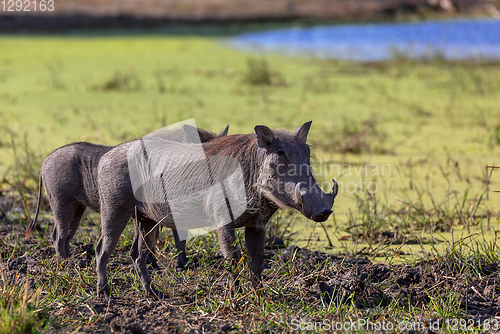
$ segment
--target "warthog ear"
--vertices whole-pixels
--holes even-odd
[[[227,136],[228,132],[229,125],[227,125],[225,129],[220,132],[220,133],[215,137],[218,138],[222,137]]]
[[[293,133],[293,137],[297,140],[301,142],[306,143],[308,134],[309,131],[312,123],[312,121],[311,121],[304,123],[301,127],[297,128]]]
[[[272,131],[272,130],[267,127],[262,125],[259,125],[254,128],[257,135],[258,143],[259,147],[268,149],[272,143],[274,139],[274,135]]]
[[[184,126],[183,124],[183,129],[186,136],[186,142],[189,143],[204,143],[216,138],[216,137],[215,133],[199,128],[197,128],[187,124],[185,124]]]

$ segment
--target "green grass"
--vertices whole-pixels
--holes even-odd
[[[41,289],[39,288],[34,291],[30,289],[30,283],[29,279],[22,279],[18,274],[13,277],[8,277],[8,273],[4,269],[0,262],[0,278],[2,287],[0,291],[0,333],[4,334],[13,333],[37,333],[46,328],[49,323],[48,319],[40,312],[44,310],[40,306],[40,295]]]
[[[378,65],[269,56],[261,60],[225,48],[217,39],[193,37],[146,36],[125,36],[3,37],[0,41],[3,52],[0,58],[2,81],[1,117],[4,125],[17,135],[16,142],[22,142],[22,137],[27,134],[29,142],[37,144],[36,149],[45,153],[69,141],[83,139],[114,144],[157,128],[193,116],[201,127],[217,129],[229,123],[233,133],[251,131],[255,124],[265,123],[273,127],[291,128],[308,119],[313,119],[312,143],[334,144],[360,132],[363,128],[378,129],[388,142],[387,151],[396,153],[414,153],[452,151],[489,154],[496,144],[495,115],[499,114],[497,101],[500,70],[498,64],[461,64],[434,62],[411,63],[403,60]],[[273,73],[279,73],[286,85],[267,85]],[[5,156],[9,155],[10,137],[2,138]],[[11,158],[2,163],[4,169],[11,162]],[[323,151],[339,152],[334,146]]]
[[[290,248],[277,251],[269,261],[269,267],[264,270],[265,288],[254,292],[249,281],[249,272],[245,257],[242,262],[239,290],[234,290],[228,295],[230,288],[229,272],[221,258],[217,257],[218,243],[214,232],[190,240],[188,244],[188,257],[197,263],[196,268],[180,271],[175,269],[175,251],[171,237],[159,244],[158,257],[166,267],[163,273],[153,273],[153,281],[168,297],[165,308],[173,307],[184,316],[230,318],[236,316],[238,320],[231,320],[234,329],[277,332],[293,330],[297,320],[339,322],[352,321],[391,322],[396,326],[403,322],[415,325],[421,322],[428,328],[430,321],[440,320],[441,324],[447,319],[467,319],[467,308],[453,290],[442,290],[433,285],[425,291],[428,301],[424,304],[400,297],[387,300],[382,292],[394,282],[390,280],[370,282],[356,274],[358,264],[349,263],[350,255],[337,259],[331,258],[306,260],[298,255],[299,249]],[[46,228],[46,236],[35,236],[32,243],[22,243],[22,232],[3,239],[1,249],[6,256],[0,263],[9,264],[20,258],[33,259],[35,263],[29,263],[29,275],[20,269],[11,280],[6,279],[7,271],[2,269],[3,290],[0,299],[3,315],[0,325],[7,328],[6,333],[29,333],[58,328],[73,331],[89,322],[98,321],[98,311],[94,309],[96,293],[95,257],[82,267],[81,260],[88,257],[72,243],[73,258],[64,260],[47,251],[52,249],[49,239],[50,228]],[[424,261],[408,261],[406,265],[423,267],[430,266],[438,267],[452,279],[465,277],[469,280],[481,278],[491,263],[498,263],[500,254],[497,241],[486,241],[480,234],[471,237],[446,243],[446,251],[431,250]],[[120,300],[145,299],[139,280],[131,267],[127,254],[133,236],[130,223],[108,267],[113,294]],[[319,282],[327,280],[336,276],[336,290],[322,292],[318,298],[313,292]],[[96,236],[89,237],[89,229],[96,231],[98,226],[82,226],[74,240],[95,243]],[[271,231],[287,229],[283,224],[291,217],[279,215],[273,218]],[[363,281],[369,293],[350,291]],[[250,314],[259,318],[250,324],[242,322]],[[238,233],[238,245],[242,247],[242,233]],[[387,268],[397,268],[389,259]],[[8,223],[13,217],[9,215],[4,221]],[[90,220],[85,218],[83,225],[89,224]],[[50,323],[46,314],[52,314]],[[34,288],[26,290],[29,283]]]
[[[106,144],[117,144],[140,136],[166,125],[189,118],[195,118],[197,125],[217,132],[229,123],[231,133],[249,133],[257,123],[292,130],[307,120],[314,120],[309,140],[313,148],[319,181],[327,181],[334,177],[341,183],[341,191],[335,206],[335,223],[347,227],[367,183],[377,186],[376,201],[385,202],[387,207],[405,207],[426,210],[439,206],[445,221],[456,214],[455,206],[469,205],[483,189],[484,165],[499,165],[498,116],[500,112],[500,63],[477,61],[447,62],[438,58],[414,63],[403,58],[387,62],[359,64],[354,62],[282,57],[278,55],[252,56],[232,50],[224,45],[225,41],[214,37],[201,37],[196,34],[168,35],[140,33],[136,34],[76,34],[44,36],[2,36],[0,62],[0,122],[4,135],[0,139],[0,181],[5,189],[17,185],[17,190],[28,195],[35,186],[38,170],[44,156],[59,146],[80,140]],[[488,196],[483,200],[481,209],[497,215],[500,196],[493,192],[499,176],[493,173]],[[433,230],[434,220],[420,220],[421,230]],[[356,173],[353,167],[369,165],[370,174]],[[372,173],[373,166],[390,166],[386,171]],[[309,223],[299,217],[296,232]],[[298,242],[305,243],[308,236],[302,235]]]
[[[479,276],[483,265],[499,260],[498,239],[500,193],[500,170],[485,169],[486,164],[500,166],[500,63],[476,61],[447,62],[440,59],[412,62],[403,58],[380,63],[359,63],[266,55],[248,55],[227,48],[221,38],[193,35],[137,34],[85,34],[38,36],[0,36],[0,184],[0,190],[17,195],[21,210],[9,211],[8,219],[26,225],[33,213],[38,173],[43,157],[59,146],[76,141],[88,141],[113,145],[141,136],[166,125],[193,117],[198,126],[218,132],[229,123],[231,133],[249,133],[257,123],[292,130],[308,120],[313,120],[309,140],[314,152],[313,166],[324,190],[331,188],[330,178],[336,178],[341,188],[332,217],[323,225],[314,224],[297,213],[282,211],[271,219],[270,235],[285,239],[285,243],[323,250],[344,256],[360,255],[392,265],[401,262],[412,265],[420,261],[441,264],[453,273]],[[377,295],[370,299],[354,295],[326,295],[311,303],[307,292],[287,283],[305,271],[300,264],[276,255],[268,272],[266,295],[255,294],[247,282],[233,299],[226,299],[227,277],[221,261],[214,259],[218,246],[215,236],[210,234],[193,240],[188,247],[189,258],[198,260],[199,269],[183,272],[172,270],[153,277],[156,284],[175,300],[194,296],[186,301],[185,312],[196,314],[259,314],[270,320],[255,325],[254,330],[266,331],[290,325],[290,321],[297,316],[341,321],[366,318],[393,321],[418,321],[422,318],[464,318],[463,309],[453,293],[445,294],[428,291],[430,304],[424,306],[398,300],[379,305]],[[46,327],[48,322],[37,310],[86,304],[95,294],[95,260],[86,268],[53,256],[42,260],[42,299],[37,291],[23,292],[24,281],[3,282],[1,327],[6,331],[29,332]],[[140,282],[133,271],[125,270],[118,262],[108,268],[114,295],[142,297]],[[8,244],[8,261],[27,253],[33,256],[50,245],[49,236],[37,238],[37,244]],[[87,214],[77,237],[80,242],[95,244],[98,236],[90,225],[99,223],[99,215]],[[175,266],[175,253],[170,237],[160,248],[159,257],[170,266]],[[310,276],[317,279],[328,270],[345,270],[342,263],[322,263]],[[130,226],[120,240],[118,249],[123,252],[130,248],[133,232]],[[76,329],[80,324],[75,317],[62,317],[61,324]],[[41,225],[47,228],[50,214],[42,214]]]

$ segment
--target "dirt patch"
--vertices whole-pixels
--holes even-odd
[[[320,274],[304,274],[296,277],[296,285],[307,292],[308,302],[312,303],[321,298],[328,304],[353,304],[360,309],[386,307],[392,302],[402,306],[420,307],[429,304],[432,298],[437,298],[447,302],[451,292],[469,319],[479,321],[493,318],[500,314],[500,305],[498,271],[481,277],[474,277],[443,272],[437,265],[426,266],[420,265],[416,267],[398,266],[389,269],[387,265],[367,263],[344,268],[340,270],[324,271]],[[116,332],[138,333],[195,331],[200,332],[215,332],[244,329],[252,322],[267,321],[258,315],[234,314],[218,314],[197,315],[185,311],[185,304],[174,301],[154,301],[149,299],[115,298],[109,300],[93,298],[88,301],[89,308],[68,306],[54,312],[54,316],[61,317],[78,315],[89,321],[80,331],[86,333],[106,332],[110,329]],[[301,256],[316,259],[316,253],[300,250]],[[498,268],[499,262],[491,265]]]
[[[155,273],[157,284],[169,297],[159,302],[143,294],[133,274],[133,266],[128,253],[127,244],[117,248],[108,267],[115,297],[108,299],[95,296],[95,259],[94,244],[77,235],[76,241],[71,244],[73,255],[69,261],[61,261],[55,254],[47,235],[27,242],[23,241],[25,226],[7,211],[0,220],[0,249],[2,273],[10,280],[16,280],[21,285],[29,277],[32,290],[41,287],[50,301],[44,306],[46,314],[53,322],[48,332],[107,333],[111,331],[129,333],[184,332],[242,332],[259,329],[274,332],[289,330],[295,316],[308,317],[303,305],[316,309],[318,313],[333,319],[339,316],[332,313],[323,314],[321,310],[341,309],[345,306],[354,307],[355,314],[372,314],[377,310],[413,307],[429,310],[431,304],[437,312],[453,304],[461,317],[479,322],[500,316],[500,287],[499,276],[500,262],[477,264],[472,272],[431,260],[411,266],[374,263],[364,258],[351,259],[295,247],[270,244],[265,253],[264,289],[255,292],[249,287],[246,270],[239,278],[243,286],[241,291],[235,290],[229,294],[227,269],[217,251],[198,251],[190,256],[197,259],[187,272],[175,270],[172,256],[163,258],[163,273]],[[288,311],[274,318],[260,309],[264,305],[286,305],[287,309],[297,311],[296,315]],[[64,279],[68,281],[58,290],[50,290]],[[205,278],[210,284],[203,284]],[[433,318],[426,318],[427,324]]]

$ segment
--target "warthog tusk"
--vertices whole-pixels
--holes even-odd
[[[334,184],[332,188],[332,192],[331,193],[334,197],[335,198],[337,196],[339,189],[338,183],[333,179],[332,180]]]
[[[300,206],[301,204],[302,206],[303,200],[302,202],[302,198],[300,194],[300,186],[301,182],[298,182],[295,187],[295,191],[294,191],[296,199],[296,200]]]

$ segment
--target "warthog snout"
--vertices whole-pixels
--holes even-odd
[[[302,196],[301,182],[297,183],[294,189],[294,196],[297,203],[305,216],[316,222],[323,222],[328,219],[332,212],[331,208],[338,193],[338,184],[334,179],[333,182],[332,192],[328,194],[323,192],[316,184]]]
[[[323,222],[327,220],[333,211],[328,209],[316,214],[312,214],[314,215],[310,218],[314,221],[317,222]]]

